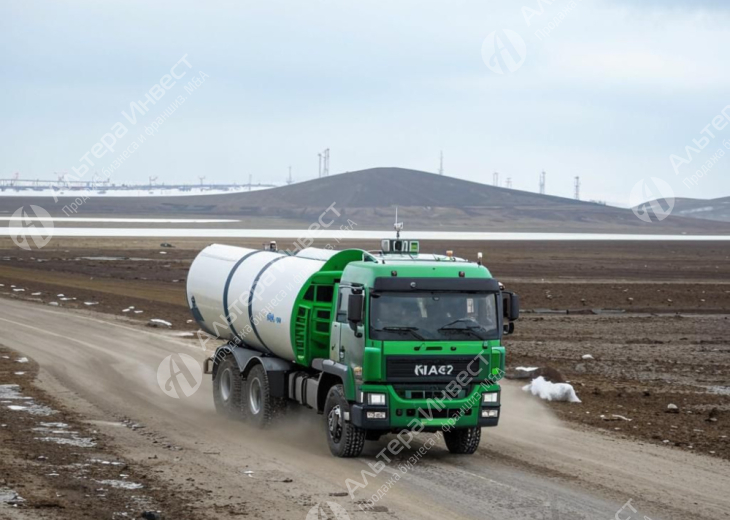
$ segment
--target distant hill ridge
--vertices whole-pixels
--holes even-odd
[[[461,179],[420,171],[394,167],[382,167],[344,173],[255,193],[244,193],[240,200],[257,205],[280,205],[325,207],[335,201],[342,206],[354,208],[368,208],[403,206],[410,207],[461,207],[465,206],[486,207],[521,205],[567,204],[572,205],[591,204],[574,200],[491,186]]]
[[[658,234],[678,233],[699,234],[730,234],[730,223],[704,220],[673,215],[659,222],[643,222],[630,210],[559,197],[497,187],[421,171],[399,168],[374,168],[366,170],[344,173],[261,191],[178,197],[92,197],[82,204],[75,216],[144,217],[202,217],[239,219],[240,223],[227,224],[222,227],[275,228],[303,228],[318,220],[323,210],[334,204],[341,214],[340,222],[355,221],[358,229],[391,229],[395,207],[399,207],[399,216],[411,230],[446,230],[512,232],[633,233]],[[54,216],[64,217],[63,207],[75,201],[71,191],[67,196],[52,204],[48,198],[32,197],[0,197],[0,213],[11,214],[21,205],[34,204],[42,206]]]

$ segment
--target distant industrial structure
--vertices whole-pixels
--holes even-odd
[[[576,200],[580,200],[580,185],[581,187],[580,181],[580,177],[576,175],[575,180],[574,186],[575,190],[574,193],[574,197]]]
[[[495,187],[499,187],[499,172],[494,172],[493,175],[493,184]]]
[[[440,156],[440,161],[439,172],[438,170],[439,175],[444,175],[444,162],[443,151],[441,151]]]
[[[319,160],[319,167],[318,178],[329,176],[330,166],[330,149],[328,148],[323,151],[323,152],[318,154]]]
[[[89,180],[72,180],[68,178],[68,172],[64,170],[60,172],[54,172],[57,180],[47,179],[20,179],[20,172],[14,172],[10,178],[0,178],[0,193],[7,191],[35,191],[40,192],[48,190],[56,191],[67,190],[73,191],[94,190],[99,192],[116,191],[139,191],[155,189],[164,189],[184,191],[217,190],[223,191],[234,190],[268,188],[278,187],[278,184],[264,183],[254,183],[251,175],[247,183],[229,183],[221,184],[205,182],[207,176],[198,176],[199,184],[161,184],[157,183],[158,176],[148,176],[148,184],[135,184],[131,183],[115,184],[95,172]]]
[[[543,170],[540,175],[539,186],[539,193],[544,195],[546,192],[546,172]]]

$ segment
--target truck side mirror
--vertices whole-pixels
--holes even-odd
[[[505,291],[502,293],[503,297],[503,314],[509,321],[513,321],[519,319],[519,296],[514,293]]]
[[[348,298],[347,320],[353,328],[358,324],[363,321],[363,305],[364,299],[363,294],[351,294]]]

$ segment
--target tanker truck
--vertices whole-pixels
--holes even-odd
[[[201,251],[191,265],[187,282],[187,300],[194,318],[204,333],[224,341],[205,362],[204,373],[212,375],[213,399],[217,412],[265,429],[274,418],[299,405],[323,415],[329,449],[336,457],[357,457],[368,440],[377,441],[382,435],[404,431],[442,431],[448,451],[457,454],[473,454],[479,445],[482,427],[497,427],[500,414],[500,382],[506,357],[501,337],[512,332],[519,313],[519,298],[493,278],[481,261],[470,262],[452,255],[421,254],[418,240],[384,239],[378,252],[355,249],[335,250],[304,248],[294,253],[279,251],[273,242],[260,250],[213,244]]]

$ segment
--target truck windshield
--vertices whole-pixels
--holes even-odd
[[[372,294],[370,309],[370,334],[373,339],[404,341],[420,340],[455,341],[499,339],[497,293],[453,293],[443,292],[401,293],[393,293]]]

